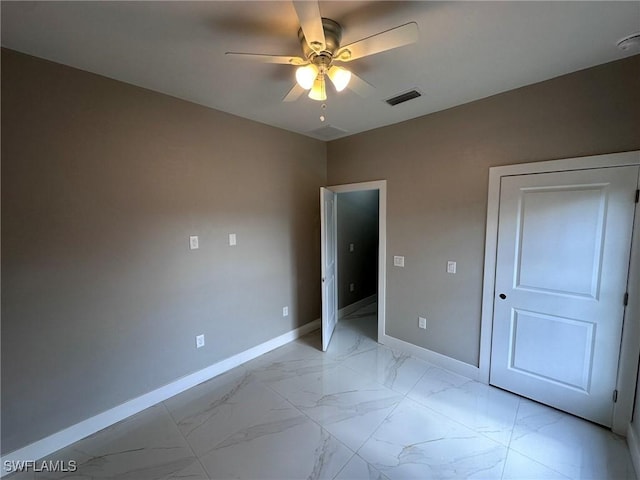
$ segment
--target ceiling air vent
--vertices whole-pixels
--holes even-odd
[[[344,136],[349,133],[347,131],[331,125],[327,125],[318,129],[310,131],[308,133],[318,139],[328,141]]]
[[[410,91],[385,100],[389,105],[394,106],[408,101],[417,98],[421,96],[421,93],[414,89]]]

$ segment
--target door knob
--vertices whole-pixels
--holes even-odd
[[[500,293],[502,294],[499,294],[499,297],[503,300],[507,298],[507,297],[504,293]]]

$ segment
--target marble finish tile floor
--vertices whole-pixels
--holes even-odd
[[[376,304],[370,304],[339,322],[328,352],[320,352],[320,332],[315,332],[176,396],[52,455],[48,460],[77,461],[78,471],[64,474],[27,473],[11,477],[18,480],[85,479],[163,480],[176,479],[333,479],[337,480],[464,479],[636,479],[625,440],[598,426],[490,386],[484,385],[376,343]]]

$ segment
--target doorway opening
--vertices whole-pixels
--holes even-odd
[[[341,319],[346,319],[355,312],[366,312],[361,323],[365,334],[381,344],[385,333],[386,267],[386,181],[368,182],[328,187],[321,189],[323,270],[322,274],[323,288],[322,328],[323,350],[327,348],[337,322]],[[334,208],[335,203],[335,216],[327,214]],[[335,271],[335,280],[328,281],[333,275],[331,271]],[[331,264],[334,257],[335,265]]]
[[[336,194],[337,210],[337,259],[338,321],[349,320],[360,333],[377,341],[377,322],[378,253],[379,245],[379,190],[360,190]]]

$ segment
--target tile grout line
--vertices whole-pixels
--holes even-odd
[[[200,457],[197,455],[189,441],[183,433],[178,424],[178,423],[165,403],[165,401],[160,402],[170,418],[191,452],[204,473],[206,474],[207,478],[211,479],[209,472],[201,461]]]
[[[404,400],[408,399],[408,395],[413,389],[417,384],[424,376],[431,367],[429,366],[417,380],[413,386],[407,392],[403,394],[394,390],[393,391],[400,394],[403,398],[397,403],[374,430],[360,446],[355,454],[360,458],[367,464],[386,477],[388,476],[380,471],[376,466],[371,464],[359,455],[360,451],[382,427],[387,420],[393,415],[402,402]],[[410,355],[411,358],[415,358],[414,357]]]
[[[333,478],[334,480],[343,471],[352,459],[356,456],[362,460],[377,471],[378,469],[358,455],[358,451],[362,448],[382,425],[387,418],[392,414],[402,401],[400,400],[367,438],[362,443],[355,451],[332,434],[320,423],[301,410],[288,399],[274,389],[266,382],[256,376],[257,380],[264,386],[288,403],[293,408],[312,422],[349,450],[352,454],[342,467]],[[343,363],[350,356],[360,355],[378,347],[375,346],[370,349],[342,358],[338,358],[325,352],[321,352],[322,355],[326,355],[338,365],[358,375],[361,373]],[[396,391],[373,379],[372,382],[389,390],[394,393],[402,396],[406,399],[406,395]]]
[[[261,379],[256,375],[254,375],[255,380],[279,397],[301,415],[307,418],[309,421],[317,426],[324,432],[345,448],[352,453],[352,454],[332,479],[336,478],[353,458],[357,454],[353,450],[338,438],[332,434],[318,422],[296,406],[287,398],[274,389],[266,382]],[[250,374],[253,374],[252,370],[247,369]]]
[[[510,442],[506,445],[490,437],[483,432],[479,431],[475,428],[460,421],[446,414],[436,410],[426,403],[408,396],[422,379],[429,372],[429,368],[423,375],[413,388],[406,395],[407,400],[413,402],[422,407],[427,409],[436,415],[441,416],[453,422],[498,445],[505,448],[505,462],[503,466],[503,474],[506,464],[506,460],[508,455]],[[518,405],[514,419],[514,425],[517,417],[517,413],[520,403],[520,398],[518,395]],[[513,433],[513,426],[511,427],[510,440]],[[477,382],[473,380],[464,383]],[[435,366],[433,368],[441,368],[443,367]],[[459,388],[459,386],[454,386],[451,388]]]
[[[510,451],[511,453],[511,442],[513,438],[514,429],[518,418],[518,414],[520,410],[521,402],[521,397],[518,397],[518,403],[511,428],[511,431],[509,436],[509,440],[507,444],[507,449],[505,459],[502,470],[500,479],[503,479],[506,468],[507,463],[509,456]]]
[[[567,476],[553,467],[537,460],[522,452],[511,447],[511,444],[513,440],[514,431],[516,426],[520,409],[525,398],[518,395],[519,400],[509,441],[507,455],[508,457],[509,452],[514,452],[520,455],[537,464],[542,466],[551,471],[568,479],[571,478]],[[504,468],[502,476],[504,478]],[[506,467],[506,460],[505,462],[505,469]]]

